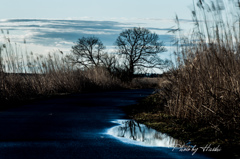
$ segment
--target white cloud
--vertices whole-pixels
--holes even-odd
[[[24,39],[28,42],[26,43],[27,49],[40,54],[45,54],[59,49],[65,52],[69,52],[71,48],[77,40],[79,38],[83,36],[95,36],[100,38],[107,47],[108,52],[116,52],[115,48],[113,44],[121,31],[127,28],[138,27],[146,27],[160,35],[160,39],[169,41],[170,35],[166,35],[167,29],[168,31],[170,19],[169,21],[161,19],[154,19],[148,18],[144,19],[134,18],[119,18],[108,20],[103,18],[100,20],[94,20],[93,18],[85,17],[79,18],[55,19],[7,19],[0,21],[0,29],[2,28],[10,30],[10,35],[11,41],[23,43]],[[165,22],[159,26],[159,21]]]

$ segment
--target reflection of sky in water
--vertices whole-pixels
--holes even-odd
[[[182,142],[171,137],[167,135],[156,131],[156,130],[147,127],[147,126],[138,123],[133,120],[118,120],[113,122],[116,123],[121,124],[119,125],[114,127],[110,129],[109,129],[107,133],[116,137],[120,139],[125,139],[123,138],[130,139],[136,141],[141,145],[147,146],[151,146],[170,147],[174,147],[178,145],[182,145],[183,144]]]

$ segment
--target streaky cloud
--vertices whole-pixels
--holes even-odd
[[[113,21],[106,21],[90,20],[56,19],[5,19],[0,21],[0,29],[12,30],[11,33],[15,34],[19,34],[19,32],[25,34],[25,38],[32,43],[39,44],[45,46],[54,46],[54,47],[62,41],[65,41],[64,46],[70,49],[72,43],[78,41],[76,40],[84,36],[94,36],[98,37],[102,40],[105,45],[109,46],[113,46],[116,39],[119,34],[122,30],[127,29],[137,24],[132,23]],[[170,41],[172,39],[172,35],[159,35],[160,40],[166,41]],[[151,30],[162,31],[168,31],[172,28],[162,28],[146,27]],[[23,42],[23,39],[19,39],[19,41]]]

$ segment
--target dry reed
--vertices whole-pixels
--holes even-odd
[[[177,42],[178,50],[175,54],[176,56],[176,65],[171,69],[167,75],[168,80],[160,85],[162,96],[167,99],[166,110],[172,115],[181,118],[188,119],[191,124],[205,124],[210,126],[216,131],[216,135],[226,134],[230,131],[236,135],[240,135],[240,72],[240,44],[240,15],[238,9],[228,9],[235,6],[220,5],[217,0],[215,3],[208,4],[208,2],[198,1],[197,6],[199,6],[192,11],[195,25],[191,35],[186,37],[181,33],[180,29],[178,29],[180,37],[179,37]],[[228,17],[226,19],[225,17],[226,12]]]
[[[71,64],[63,54],[62,52],[58,52],[52,53],[47,56],[40,55],[38,56],[32,53],[28,53],[27,51],[24,51],[23,47],[17,45],[13,45],[8,37],[4,35],[5,42],[0,45],[0,98],[1,106],[7,103],[12,102],[23,101],[44,96],[48,96],[55,95],[61,93],[69,93],[85,91],[96,90],[104,90],[115,89],[121,87],[121,84],[119,80],[111,76],[105,68],[94,68],[87,70],[81,70]]]

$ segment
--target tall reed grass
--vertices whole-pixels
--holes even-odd
[[[20,45],[16,44],[12,44],[9,38],[7,37],[8,35],[3,34],[4,42],[0,46],[0,106],[12,102],[23,101],[44,96],[55,95],[61,93],[69,93],[94,90],[106,90],[120,88],[122,87],[121,82],[117,79],[111,76],[105,68],[93,68],[86,70],[81,70],[71,64],[66,57],[61,51],[50,54],[46,56],[40,55],[35,55],[34,53],[25,51],[25,46]]]
[[[193,10],[192,15],[195,26],[190,35],[185,36],[179,28],[175,30],[179,35],[176,42],[178,48],[175,53],[176,57],[176,65],[174,65],[167,75],[168,80],[160,84],[161,91],[161,95],[167,99],[166,110],[171,114],[179,118],[188,119],[191,124],[205,124],[210,126],[216,131],[216,135],[226,135],[230,132],[240,136],[240,49],[240,23],[239,4],[234,1],[231,1],[227,4],[219,3],[219,1],[209,3],[206,1],[199,0]]]

